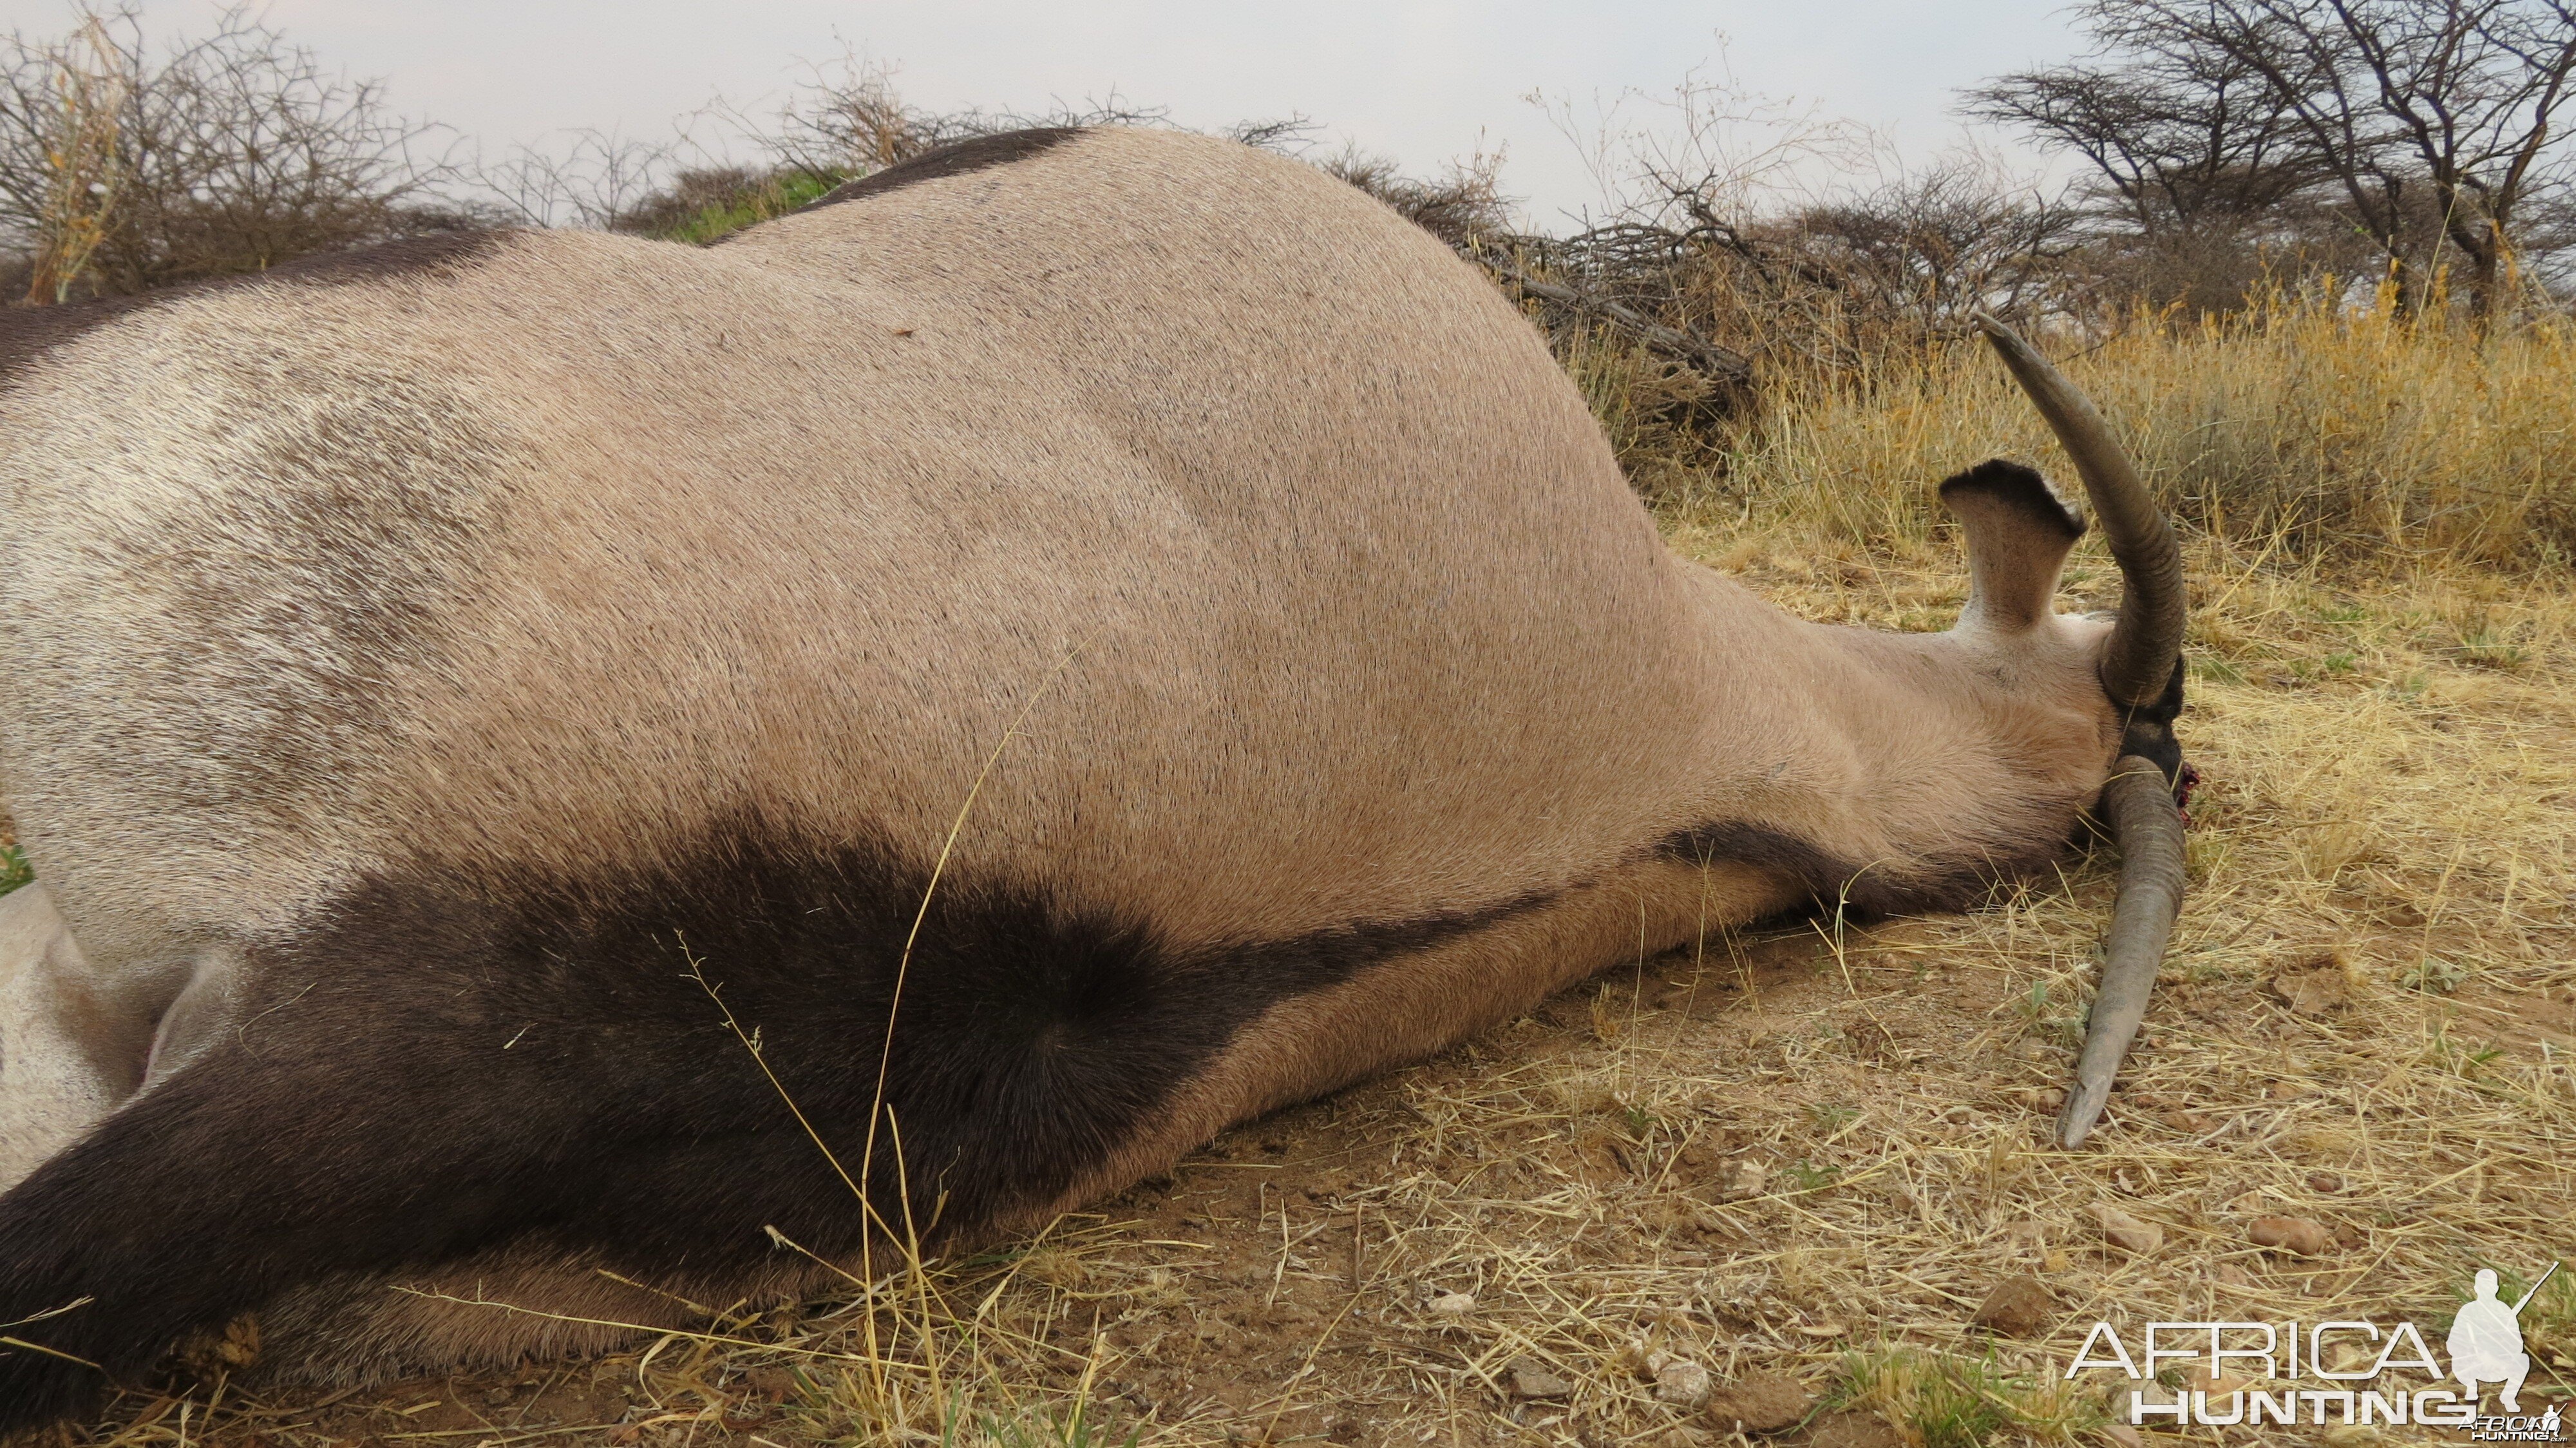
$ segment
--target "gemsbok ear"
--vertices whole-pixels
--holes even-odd
[[[2086,525],[2036,470],[1997,458],[1954,476],[1940,484],[1941,500],[1963,525],[1972,577],[1971,594],[1960,624],[2005,633],[2024,631],[2050,615],[2063,564]]]

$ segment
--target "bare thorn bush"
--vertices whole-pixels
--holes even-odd
[[[578,129],[512,148],[500,162],[474,166],[472,179],[497,213],[518,225],[636,231],[669,209],[677,182],[667,177],[681,151],[678,143],[641,141],[613,131]],[[688,198],[702,205],[703,182]]]
[[[192,280],[260,270],[295,256],[472,223],[438,193],[452,175],[435,129],[391,112],[380,83],[337,75],[244,8],[223,12],[211,35],[152,54],[138,9],[84,13],[74,41],[48,42],[14,32],[0,42],[0,248],[23,256],[40,301],[138,292]]]

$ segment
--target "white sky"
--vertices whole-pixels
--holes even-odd
[[[899,69],[897,87],[916,104],[1026,110],[1108,96],[1171,107],[1177,121],[1202,127],[1300,112],[1323,123],[1328,144],[1350,139],[1420,172],[1482,148],[1506,148],[1505,184],[1541,226],[1598,198],[1578,153],[1525,98],[1534,91],[1571,99],[1585,115],[1629,87],[1666,95],[1686,73],[1721,57],[1739,88],[1866,124],[1918,162],[1959,144],[1967,133],[1952,113],[1956,89],[2000,72],[2067,57],[2078,47],[2058,0],[1841,0],[1803,5],[1737,0],[1654,0],[1554,5],[1525,0],[1315,0],[1302,4],[1237,4],[1211,0],[987,0],[729,0],[268,0],[261,13],[329,64],[386,81],[396,109],[456,126],[492,151],[563,128],[591,126],[661,139],[675,117],[719,94],[740,104],[782,94],[809,62],[833,60],[850,44]],[[0,0],[0,26],[45,35],[68,27],[64,0]],[[143,0],[155,33],[204,30],[216,11],[210,0]],[[2022,166],[2039,162],[1992,136]]]

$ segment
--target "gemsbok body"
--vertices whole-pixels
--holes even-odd
[[[696,1302],[794,1290],[873,1240],[1014,1231],[1161,1169],[1227,1125],[1436,1051],[1610,964],[1820,900],[1880,913],[1957,908],[2064,853],[2091,812],[2122,833],[2127,875],[2069,1144],[2098,1111],[2177,900],[2181,586],[2173,539],[2088,405],[2010,333],[1989,329],[2074,457],[2129,580],[2117,619],[2057,615],[2050,600],[2081,521],[2033,471],[1990,462],[1944,485],[1972,558],[1973,597],[1954,631],[1905,637],[1803,623],[1667,551],[1537,332],[1475,269],[1360,192],[1305,165],[1206,138],[1110,129],[1026,132],[930,154],[711,248],[566,232],[408,244],[128,303],[0,315],[0,792],[40,878],[0,907],[0,1430],[53,1420],[188,1337],[253,1313],[288,1370],[356,1374],[588,1348]]]

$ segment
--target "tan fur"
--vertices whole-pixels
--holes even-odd
[[[786,217],[709,251],[588,233],[515,236],[456,274],[214,290],[138,310],[50,351],[0,395],[0,789],[90,970],[161,975],[234,942],[279,936],[367,868],[397,857],[579,877],[747,810],[818,844],[866,830],[934,859],[987,758],[1026,709],[957,837],[953,870],[1022,879],[1153,922],[1180,945],[1269,938],[1554,890],[1552,905],[1387,972],[1277,1006],[1079,1196],[1156,1169],[1228,1122],[1422,1055],[1598,969],[1794,903],[1794,886],[1762,867],[1688,868],[1651,852],[1668,833],[1716,818],[1762,824],[1895,874],[1926,858],[2044,852],[2101,786],[2119,730],[2091,673],[2101,625],[2018,613],[1944,636],[1893,638],[1803,624],[1667,552],[1536,333],[1474,270],[1358,192],[1307,167],[1207,139],[1101,130],[1024,160]],[[506,1349],[415,1304],[360,1339],[387,1360]],[[630,1311],[516,1261],[488,1275],[586,1311]]]
[[[114,1028],[115,1011],[99,999],[98,986],[42,883],[0,897],[0,1067],[0,1188],[4,1191],[68,1143],[133,1090],[138,1074],[121,1069],[114,1050],[120,1035],[127,1036],[128,1054],[139,1055],[143,1043]]]
[[[1971,595],[1959,622],[1959,631],[2010,640],[2049,622],[2061,572],[2076,535],[2034,525],[2030,513],[1979,488],[1957,488],[1944,495],[1944,501],[1967,535],[1972,570]]]
[[[850,1284],[846,1276],[811,1264],[781,1268],[756,1281],[634,1283],[596,1262],[538,1249],[514,1247],[440,1271],[386,1279],[328,1279],[293,1290],[258,1313],[258,1370],[268,1380],[324,1382],[379,1381],[428,1371],[507,1367],[525,1359],[589,1355],[610,1349],[646,1332],[700,1328],[713,1313],[757,1311]]]

